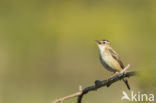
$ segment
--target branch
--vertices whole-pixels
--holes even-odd
[[[82,93],[82,88],[83,87],[79,86],[79,92],[77,92],[73,94],[63,97],[59,99],[57,99],[51,102],[54,103],[58,103],[62,102],[67,99],[74,98],[72,97],[80,96]]]
[[[54,103],[59,103],[67,99],[72,98],[78,96],[79,96],[83,93],[82,92],[79,92],[72,94],[68,96],[63,97],[59,99],[57,99],[51,102]]]
[[[77,103],[81,103],[82,99],[84,95],[91,91],[93,91],[105,86],[109,87],[112,83],[116,82],[126,77],[128,77],[136,75],[136,71],[126,71],[128,72],[120,73],[119,73],[110,78],[106,80],[100,81],[101,80],[96,80],[95,83],[96,84],[85,88],[84,88],[81,94],[81,95],[78,96],[78,100]]]
[[[127,65],[124,70],[120,72],[111,77],[106,80],[101,80],[103,81],[97,80],[96,80],[94,85],[87,87],[82,90],[82,89],[81,85],[79,88],[79,92],[77,92],[73,94],[63,97],[59,99],[57,99],[51,102],[54,103],[59,103],[67,99],[68,99],[78,96],[78,98],[77,103],[81,103],[82,99],[84,95],[91,91],[93,91],[105,86],[109,87],[112,83],[116,82],[124,78],[129,77],[136,75],[136,71],[125,71],[128,69],[129,65]]]

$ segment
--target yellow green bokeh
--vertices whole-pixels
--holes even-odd
[[[125,65],[129,64],[131,65],[130,69],[139,71],[139,75],[128,79],[133,91],[138,91],[146,93],[156,93],[156,74],[156,67],[155,63],[156,59],[156,11],[156,1],[152,0],[73,0],[14,0],[1,0],[0,3],[0,103],[49,103],[54,99],[68,95],[78,91],[79,84],[85,87],[93,84],[95,80],[101,80],[113,75],[105,70],[100,63],[97,46],[94,40],[107,39],[112,43],[113,48],[117,51]],[[127,89],[123,82],[118,82],[113,84],[110,88],[102,88],[97,92],[92,92],[86,95],[83,99],[84,103],[121,103],[122,91]],[[76,98],[65,101],[63,103],[76,103]]]

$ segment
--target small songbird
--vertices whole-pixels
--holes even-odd
[[[111,43],[107,40],[96,40],[99,50],[100,58],[101,63],[102,63],[106,70],[107,68],[107,70],[112,72],[114,73],[121,72],[124,68],[124,66],[122,62],[119,57],[119,56],[114,50],[111,46]],[[123,79],[124,82],[129,90],[130,90],[130,87],[127,80],[125,79]]]

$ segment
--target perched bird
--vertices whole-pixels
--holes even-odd
[[[115,73],[120,72],[124,69],[124,66],[122,62],[119,57],[119,56],[114,50],[111,46],[111,43],[107,40],[96,40],[99,50],[100,58],[101,63],[102,63],[105,68],[106,69],[111,72]],[[125,79],[123,79],[124,82],[129,90],[130,90],[130,87],[127,80]]]

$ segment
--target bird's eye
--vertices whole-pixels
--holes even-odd
[[[100,41],[99,44],[102,44]]]
[[[102,43],[105,44],[105,42]]]

